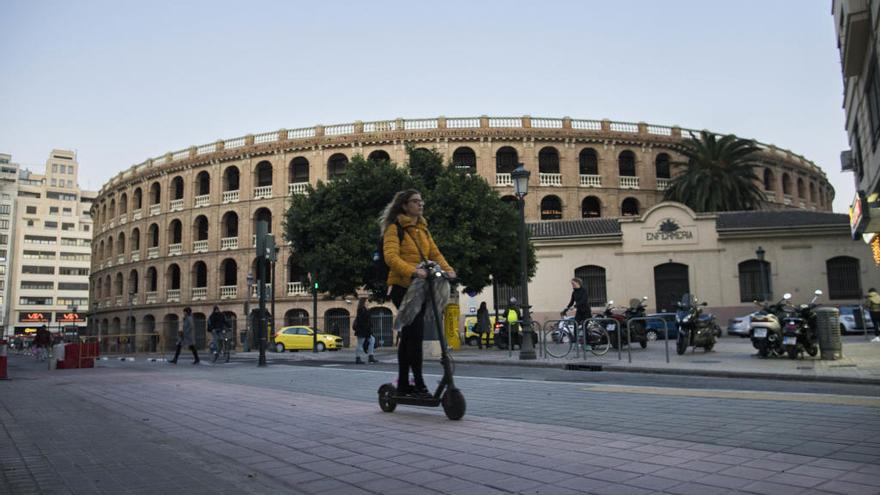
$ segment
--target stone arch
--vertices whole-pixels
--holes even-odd
[[[640,205],[638,199],[632,197],[628,197],[623,200],[621,207],[621,216],[635,216],[639,215]]]
[[[548,195],[541,199],[541,220],[558,220],[562,218],[562,201],[557,195]]]
[[[223,238],[234,238],[238,237],[238,214],[234,211],[227,211],[223,216],[221,220],[221,231]]]
[[[329,157],[327,164],[328,170],[327,176],[330,180],[341,177],[345,174],[346,167],[349,161],[347,156],[342,153],[336,153]]]
[[[284,316],[284,325],[287,326],[301,325],[308,326],[310,323],[309,314],[307,310],[299,308],[295,308],[287,311]]]
[[[265,160],[258,163],[254,170],[254,184],[258,187],[271,186],[273,183],[273,167],[271,162]]]
[[[150,187],[150,195],[149,197],[150,201],[150,205],[155,205],[160,204],[161,198],[161,186],[159,182],[153,182]]]
[[[769,168],[765,168],[763,172],[763,183],[765,191],[775,191],[775,176],[773,171]]]
[[[595,149],[588,147],[581,150],[579,154],[579,175],[599,175],[598,162],[598,155]]]
[[[238,167],[233,165],[225,168],[223,172],[222,191],[237,191],[240,187],[240,173]]]
[[[512,173],[514,169],[518,166],[519,160],[517,150],[509,146],[505,146],[498,149],[496,153],[496,173]]]
[[[670,156],[666,153],[661,153],[656,156],[655,162],[655,170],[656,178],[660,178],[667,179],[671,178],[670,161]]]
[[[210,194],[210,172],[202,170],[198,173],[195,180],[194,184],[195,190],[195,196],[204,196]]]
[[[171,181],[171,200],[178,200],[183,199],[184,195],[184,181],[182,177],[178,175],[174,177]]]
[[[582,218],[597,218],[601,217],[601,202],[598,197],[594,196],[587,196],[582,200],[581,206]]]
[[[637,176],[636,169],[636,156],[631,150],[623,150],[618,156],[618,160],[619,176],[624,177],[633,177]]]
[[[304,157],[300,156],[292,159],[289,165],[289,183],[308,183],[310,179],[309,161]]]
[[[208,240],[209,236],[209,222],[206,215],[198,215],[195,219],[193,223],[192,232],[192,238],[197,241]]]
[[[369,154],[367,160],[375,162],[379,162],[384,161],[389,162],[391,161],[390,156],[386,151],[379,149],[373,151]]]
[[[541,149],[538,155],[539,169],[539,173],[558,174],[560,173],[559,158],[559,152],[555,147],[547,146]]]

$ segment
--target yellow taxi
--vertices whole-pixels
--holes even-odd
[[[312,350],[314,338],[314,331],[311,327],[305,326],[286,326],[279,329],[275,334],[275,350],[278,352],[302,350]],[[319,352],[326,350],[337,351],[343,346],[343,339],[335,335],[322,333],[318,333],[316,347]]]
[[[473,331],[473,327],[475,326],[477,319],[476,315],[467,315],[464,320],[465,337],[464,340],[469,346],[477,346],[479,335]],[[495,323],[495,319],[494,315],[490,315],[490,328],[494,329]],[[489,337],[489,341],[490,345],[494,343],[494,332],[490,332]],[[483,341],[485,344],[485,336],[483,336]]]

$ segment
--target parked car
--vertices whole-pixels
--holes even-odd
[[[748,338],[750,330],[751,322],[752,317],[759,312],[756,311],[743,316],[735,317],[728,320],[727,333],[730,336],[738,336],[742,338]]]
[[[862,318],[858,318],[858,306],[852,305],[843,305],[839,307],[840,314],[839,319],[840,327],[840,331],[842,335],[849,333],[863,333],[866,329],[873,332],[874,325],[867,310],[863,308],[863,314]]]
[[[678,331],[676,320],[676,313],[655,313],[653,314],[648,314],[646,318],[662,318],[666,323],[666,329],[660,321],[650,319],[646,321],[647,331],[647,337],[649,341],[664,339],[666,330],[668,329],[668,335],[670,339],[677,339]]]
[[[279,329],[275,336],[275,350],[278,352],[302,350],[312,350],[314,339],[314,330],[306,326],[286,326]],[[322,333],[318,333],[316,347],[318,351],[330,350],[333,351],[339,350],[343,344],[343,340],[340,336]]]
[[[479,336],[473,330],[473,328],[476,323],[477,319],[476,315],[466,315],[464,322],[464,336],[465,334],[464,342],[470,346],[477,346],[478,344],[477,340]],[[494,344],[494,332],[490,332],[493,327],[494,329],[495,319],[494,315],[490,315],[490,328],[489,341],[490,345]],[[485,344],[485,336],[483,336],[484,342]]]

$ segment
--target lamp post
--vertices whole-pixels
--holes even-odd
[[[764,261],[765,251],[760,245],[755,253],[759,264],[759,276],[760,290],[762,302],[765,302],[767,299],[767,294],[765,281],[764,266]]]
[[[131,327],[133,327],[133,306],[136,293],[131,289],[128,294],[128,314],[127,331],[130,340],[134,338],[135,330]],[[137,348],[137,342],[135,347]]]
[[[519,356],[520,360],[535,360],[536,356],[533,344],[529,301],[528,296],[528,274],[527,259],[528,247],[526,236],[525,213],[525,197],[528,192],[528,184],[530,173],[520,163],[517,168],[511,173],[518,202],[520,214],[520,233],[519,231],[521,272],[523,316],[522,321],[522,337]],[[512,340],[512,327],[510,337]]]
[[[271,311],[272,317],[269,330],[270,345],[273,350],[275,347],[275,340],[274,336],[276,331],[276,308],[275,304],[276,300],[275,294],[276,290],[275,286],[276,270],[277,261],[280,249],[280,247],[275,246],[271,255],[271,261],[272,265],[270,293],[271,297]]]
[[[247,287],[246,295],[244,304],[245,324],[245,340],[243,346],[245,352],[249,352],[250,348],[251,326],[251,318],[249,304],[253,282],[253,273],[249,272],[246,277]]]

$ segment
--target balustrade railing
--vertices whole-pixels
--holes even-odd
[[[288,195],[302,194],[306,194],[309,182],[300,182],[296,183],[288,183]]]
[[[212,153],[216,151],[216,143],[210,143],[212,144],[208,144],[202,145],[197,147],[197,154],[200,155],[210,153]]]
[[[157,215],[161,213],[161,205],[159,204],[154,204],[149,207],[149,214],[152,216]]]
[[[274,142],[278,141],[278,130],[273,132],[267,132],[255,135],[254,138],[254,144],[260,144],[265,143]]]
[[[460,128],[480,128],[480,118],[448,118],[447,121],[447,128],[457,129]]]
[[[259,296],[258,289],[259,285],[255,283],[251,287],[251,298],[256,298]],[[271,284],[267,283],[265,285],[264,283],[266,298],[271,297]]]
[[[147,250],[147,259],[154,259],[159,257],[159,247],[149,247]]]
[[[496,179],[495,184],[497,186],[512,186],[513,182],[512,177],[510,173],[496,173],[495,175]]]
[[[236,202],[239,200],[239,193],[238,189],[233,191],[224,191],[222,195],[222,199],[223,203]]]
[[[226,238],[221,238],[221,250],[225,250],[236,249],[238,248],[238,237],[228,237]]]
[[[125,302],[125,297],[123,296],[116,296],[116,306],[123,306]]]
[[[561,129],[563,126],[563,119],[545,118],[531,118],[531,124],[532,128],[542,128]]]
[[[117,264],[120,265],[124,263],[125,263],[125,255],[123,254],[121,254],[117,256]]]
[[[127,223],[127,216],[126,214],[122,214],[118,219],[119,224],[122,225]]]
[[[417,119],[413,120],[404,120],[404,130],[415,130],[434,129],[438,128],[438,119]]]
[[[233,285],[231,286],[220,286],[220,299],[233,299],[237,297],[237,286]]]
[[[792,201],[792,197],[789,195],[784,195],[783,198],[783,204],[786,205],[791,205],[793,200]]]
[[[180,243],[177,243],[173,244],[169,244],[168,249],[168,255],[171,256],[181,255],[183,251],[182,250],[182,244]]]
[[[614,132],[635,133],[639,133],[638,124],[633,123],[615,122],[610,122],[610,130]]]
[[[141,220],[142,216],[142,209],[132,210],[132,217],[133,221]]]
[[[170,208],[170,211],[179,211],[183,209],[183,199],[174,199],[176,200],[171,200],[169,204]]]
[[[199,253],[208,251],[208,240],[197,240],[193,242],[193,253]]]
[[[193,287],[191,290],[191,299],[194,301],[201,300],[205,300],[207,296],[207,287]]]
[[[315,137],[315,127],[310,127],[308,128],[302,128],[292,129],[288,130],[288,139],[297,139],[310,138]]]
[[[287,295],[304,295],[308,293],[305,284],[298,282],[287,282]]]
[[[579,185],[582,187],[601,187],[601,175],[585,174],[580,174],[579,179]]]
[[[131,254],[131,261],[134,262],[140,261],[141,257],[140,252],[138,251],[133,251]]]
[[[598,120],[594,120],[572,119],[572,129],[579,130],[602,131],[602,122]]]
[[[556,173],[539,173],[539,182],[541,186],[562,186],[562,174]]]
[[[619,188],[624,189],[639,189],[639,177],[621,176],[619,179]]]
[[[268,198],[272,198],[272,184],[267,186],[263,186],[255,187],[253,194],[253,199]]]
[[[200,195],[194,198],[194,207],[204,207],[209,206],[210,202],[210,194]]]
[[[522,128],[522,118],[516,117],[489,117],[489,127],[494,128]]]
[[[168,289],[166,292],[166,302],[180,302],[180,289]]]
[[[156,291],[147,291],[145,294],[145,303],[148,304],[156,303],[158,300],[158,292]]]
[[[238,137],[240,138],[235,138],[224,141],[224,149],[232,149],[244,146],[246,141],[245,142],[245,137]]]
[[[364,132],[378,132],[393,131],[398,130],[396,125],[396,121],[378,121],[374,122],[364,122]]]
[[[354,123],[348,124],[342,124],[326,126],[324,130],[325,135],[341,135],[350,134],[354,133]]]
[[[672,179],[666,178],[657,178],[657,190],[659,191],[663,191],[667,189],[671,180]]]

